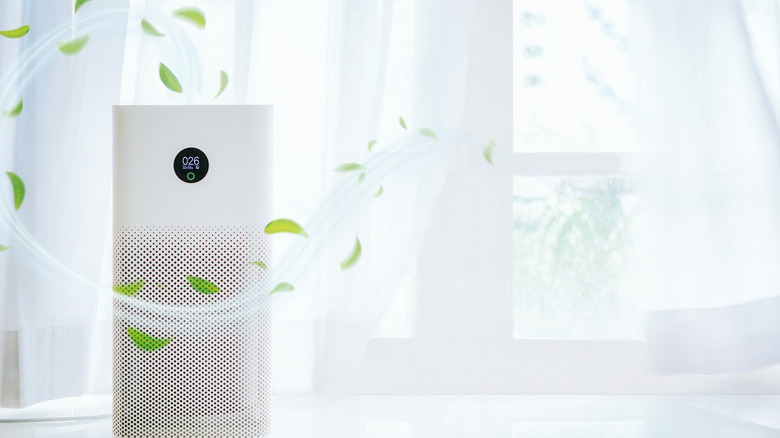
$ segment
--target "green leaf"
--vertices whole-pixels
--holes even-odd
[[[173,11],[173,17],[181,19],[190,23],[201,29],[205,29],[206,23],[206,19],[203,11],[198,8],[194,7],[183,7]]]
[[[372,196],[376,198],[382,196],[383,192],[383,186],[380,185],[380,186],[377,192],[376,193]]]
[[[402,128],[405,130],[407,129],[407,126],[403,118],[404,117],[399,117],[399,122]]]
[[[281,282],[275,286],[271,291],[269,295],[272,295],[279,292],[284,292],[293,291],[295,287],[291,284],[287,282]]]
[[[142,19],[141,24],[142,30],[148,35],[156,37],[161,37],[165,36],[165,34],[156,29],[150,22],[145,19]]]
[[[143,287],[146,283],[146,279],[140,279],[136,281],[131,283],[113,285],[113,291],[126,296],[133,296],[137,294]]]
[[[12,172],[8,171],[6,173],[12,185],[13,190],[14,202],[15,210],[19,210],[20,206],[21,206],[25,196],[25,186],[21,178],[16,174]]]
[[[357,182],[358,184],[363,182],[365,180],[366,176],[365,172],[361,172],[358,177]]]
[[[18,103],[13,109],[5,111],[2,113],[4,117],[12,118],[16,118],[17,117],[22,113],[23,107],[23,99],[21,99]]]
[[[264,230],[265,234],[288,233],[297,234],[308,238],[309,236],[301,226],[292,220],[283,218],[271,221],[267,224]]]
[[[7,246],[0,244],[0,252],[6,251],[7,250],[11,248],[11,246]]]
[[[132,341],[139,349],[151,352],[162,348],[169,344],[174,338],[157,338],[135,329],[131,327],[127,327],[127,332]]]
[[[187,279],[192,288],[199,292],[203,294],[212,294],[220,292],[220,288],[214,284],[207,280],[194,276],[187,276]]]
[[[352,251],[340,264],[341,270],[345,271],[351,268],[360,260],[362,253],[362,247],[360,242],[357,236],[356,237],[355,244]]]
[[[182,88],[176,76],[172,72],[169,68],[162,63],[159,63],[159,75],[162,82],[166,87],[172,91],[179,93],[182,93]]]
[[[495,141],[491,139],[487,145],[483,148],[483,152],[482,152],[485,159],[492,165],[493,165],[492,157],[494,149],[497,145]]]
[[[437,138],[434,132],[427,128],[420,128],[418,131],[421,135],[435,139],[437,139]]]
[[[84,36],[70,41],[64,42],[60,42],[56,44],[61,53],[66,55],[71,56],[75,55],[84,49],[89,41],[89,35]]]
[[[346,173],[361,170],[359,171],[366,170],[364,166],[357,163],[347,162],[349,163],[344,163],[337,166],[334,170],[334,172],[342,173]]]
[[[29,31],[30,27],[28,25],[24,25],[16,29],[4,30],[0,31],[0,35],[9,38],[20,38],[26,35]]]
[[[252,261],[254,262],[249,262],[250,265],[253,265],[261,267],[263,269],[267,269],[267,265],[262,261]]]
[[[83,5],[92,0],[76,0],[75,6],[74,9],[74,13],[77,13],[79,10]]]
[[[220,73],[220,88],[218,93],[214,96],[213,100],[220,96],[223,92],[228,84],[229,80],[228,74],[223,70],[221,70]]]
[[[377,140],[371,140],[368,144],[367,146],[370,153],[372,151],[373,147],[377,144]]]

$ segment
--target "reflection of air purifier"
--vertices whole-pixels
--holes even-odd
[[[272,106],[118,106],[114,108],[114,278],[113,389],[113,429],[115,437],[258,437],[270,434],[270,365],[271,319],[268,294],[271,248],[262,228],[271,218],[271,146]]]

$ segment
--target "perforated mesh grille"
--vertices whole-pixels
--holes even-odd
[[[139,309],[115,299],[113,378],[114,403],[113,429],[115,437],[258,437],[270,434],[271,354],[271,318],[269,305],[259,306],[256,311],[230,318],[216,313],[203,320],[178,320],[166,310]],[[270,282],[270,244],[260,227],[116,227],[114,239],[114,285],[144,284],[132,298],[164,305],[186,306],[217,304],[247,291],[248,286]],[[140,348],[128,333],[128,327],[156,339],[173,339],[167,344],[151,342],[149,351]],[[220,292],[208,294],[195,291],[187,276],[202,278],[219,287]],[[262,261],[268,265],[266,269],[248,262]]]

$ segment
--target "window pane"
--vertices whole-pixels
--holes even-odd
[[[636,279],[637,255],[631,237],[634,233],[637,198],[628,180],[620,178],[593,177],[585,178],[546,178],[514,177],[514,334],[516,338],[555,339],[637,339],[640,335],[640,322],[636,308],[638,292]]]
[[[629,28],[628,4],[626,0],[610,0],[568,1],[563,4],[552,0],[514,0],[514,148],[516,152],[593,151],[633,151],[636,145],[630,114],[633,101],[633,81],[628,50]]]

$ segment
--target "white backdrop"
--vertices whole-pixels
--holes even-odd
[[[300,256],[300,269],[294,274],[295,292],[279,298],[276,308],[275,391],[283,393],[347,394],[364,373],[382,380],[381,370],[404,380],[389,360],[365,372],[364,352],[391,301],[400,293],[413,297],[405,310],[409,319],[424,318],[406,328],[436,366],[425,369],[403,358],[421,382],[434,371],[439,382],[457,381],[484,393],[486,380],[500,391],[506,375],[526,370],[523,378],[555,386],[554,370],[582,369],[568,378],[601,383],[612,392],[625,384],[596,365],[601,357],[621,357],[615,349],[542,341],[523,351],[512,337],[512,170],[522,163],[496,151],[496,170],[482,158],[481,148],[492,137],[505,152],[512,147],[511,4],[503,1],[340,0],[327,2],[304,0],[230,1],[130,0],[131,17],[107,30],[93,29],[87,50],[67,58],[48,45],[53,55],[39,71],[28,68],[0,99],[4,110],[24,95],[26,108],[18,119],[2,119],[3,169],[18,172],[28,185],[27,199],[17,216],[5,187],[1,243],[15,245],[0,255],[0,366],[0,406],[23,406],[52,398],[110,392],[109,294],[110,286],[110,105],[209,103],[218,90],[220,70],[230,73],[228,89],[212,103],[270,103],[275,105],[274,216],[298,219],[312,235],[305,243],[297,236],[274,237],[279,261]],[[705,312],[677,313],[680,308],[701,309],[757,302],[766,316],[774,309],[756,300],[776,298],[778,246],[776,211],[777,126],[760,78],[755,72],[741,8],[734,0],[713,2],[633,2],[632,45],[639,99],[636,116],[642,140],[646,197],[653,289],[646,297],[652,313],[649,333],[659,370],[683,372],[731,372],[777,362],[774,319],[736,309],[728,321]],[[12,1],[0,6],[0,29],[30,23],[32,33],[19,40],[0,39],[0,74],[6,75],[25,52],[59,24],[71,38],[88,30],[85,23],[75,24],[71,5],[42,8],[39,3]],[[205,30],[169,19],[172,9],[191,4],[199,6],[208,18]],[[461,361],[449,367],[445,350],[455,358],[468,357],[467,344],[525,364]],[[179,95],[165,89],[156,75],[161,60],[178,74],[186,93]],[[364,245],[363,259],[353,270],[341,272],[337,263],[350,251],[356,235]],[[367,165],[365,180],[332,172],[336,164],[355,161]],[[77,15],[88,19],[125,2],[88,2]],[[147,16],[168,36],[156,39],[140,33],[140,16]],[[636,342],[626,363],[644,362],[645,346]],[[438,141],[419,134],[421,127],[432,129]],[[457,371],[476,370],[464,383]],[[751,387],[738,385],[718,387],[727,392]],[[381,184],[383,196],[372,197]]]

